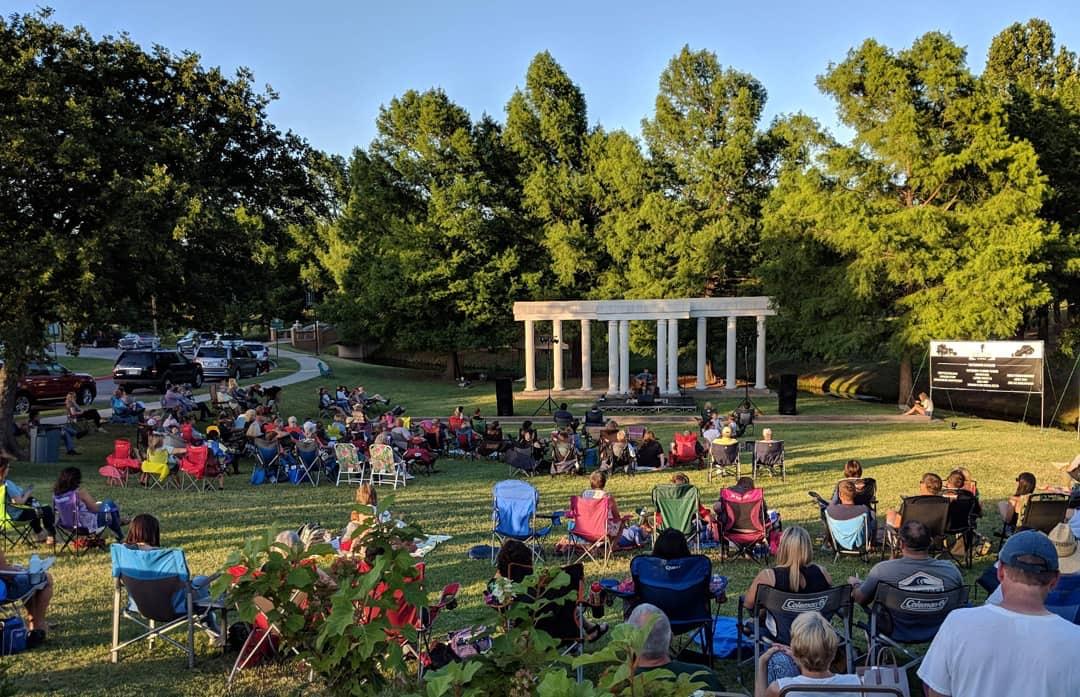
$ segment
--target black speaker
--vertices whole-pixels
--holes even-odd
[[[497,415],[501,417],[513,416],[513,384],[511,379],[507,378],[495,378],[495,387],[497,403]]]
[[[654,395],[650,392],[644,392],[637,397],[637,404],[640,406],[651,406],[655,404]]]
[[[797,374],[786,373],[780,375],[780,384],[778,394],[778,410],[781,415],[793,415],[797,414],[797,384],[798,378]]]

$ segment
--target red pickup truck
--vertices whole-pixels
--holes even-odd
[[[87,406],[93,402],[97,394],[97,388],[95,380],[91,375],[83,373],[75,373],[56,363],[42,362],[29,362],[26,375],[18,382],[14,411],[17,415],[27,413],[31,407],[46,402],[62,402],[69,392],[74,392],[79,406]]]

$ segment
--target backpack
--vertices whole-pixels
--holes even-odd
[[[261,485],[265,483],[266,479],[266,473],[264,468],[260,467],[257,467],[253,469],[250,480],[251,485]]]

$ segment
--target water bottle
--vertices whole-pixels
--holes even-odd
[[[725,592],[728,584],[728,578],[719,574],[715,574],[711,577],[709,589],[713,596],[719,596]]]
[[[594,618],[601,618],[604,614],[604,608],[602,596],[603,589],[599,582],[593,582],[590,587],[588,602],[592,609],[592,614]]]

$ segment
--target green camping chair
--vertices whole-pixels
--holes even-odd
[[[692,543],[695,550],[700,551],[700,531],[702,527],[699,511],[700,497],[698,489],[691,484],[662,484],[654,487],[652,494],[653,507],[659,516],[653,538],[654,544],[660,533],[667,528],[673,528],[679,530],[686,536],[688,543]]]
[[[7,483],[3,481],[0,485],[0,537],[8,547],[14,548],[21,543],[33,544],[32,527],[30,521],[17,521],[11,516],[12,511],[18,512],[18,507],[7,503]]]

